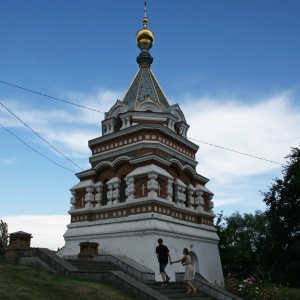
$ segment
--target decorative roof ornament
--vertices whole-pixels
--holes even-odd
[[[136,41],[141,51],[140,55],[137,57],[137,61],[141,68],[142,67],[150,67],[153,61],[153,59],[149,52],[154,42],[154,36],[153,32],[149,29],[147,28],[148,22],[147,16],[146,13],[146,0],[144,0],[144,13],[143,24],[143,28],[137,32],[136,37]]]
[[[118,100],[108,113],[107,118],[113,117],[121,113],[128,111],[136,111],[169,112],[173,114],[180,110],[177,104],[172,106],[171,106],[153,73],[150,67],[153,61],[153,57],[150,55],[149,50],[154,42],[154,35],[152,31],[147,28],[148,21],[146,13],[146,0],[144,0],[144,7],[143,28],[137,32],[136,39],[138,46],[141,50],[141,52],[137,58],[137,61],[139,65],[139,69],[129,87],[122,101]],[[180,120],[184,120],[184,117],[181,111],[176,116],[177,118],[180,114]]]

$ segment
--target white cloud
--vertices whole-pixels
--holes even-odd
[[[55,105],[53,109],[44,109],[40,107],[32,107],[29,103],[12,100],[0,101],[12,112],[32,129],[36,132],[44,139],[57,149],[64,153],[68,153],[68,156],[87,158],[90,153],[88,146],[88,140],[95,138],[101,135],[101,122],[104,118],[104,114],[90,110],[69,105],[64,109]],[[104,112],[108,111],[114,102],[121,97],[121,92],[99,90],[94,94],[86,94],[78,92],[65,92],[67,99],[72,99],[71,102],[93,109]],[[0,121],[5,127],[21,128],[30,133],[30,130],[26,127],[2,106],[0,106]],[[42,145],[49,147],[33,133],[31,137],[36,137],[37,142]]]
[[[223,147],[281,163],[285,163],[284,156],[289,153],[289,148],[299,142],[300,122],[300,112],[294,110],[287,95],[281,95],[261,101],[253,105],[236,102],[228,101],[221,103],[217,100],[211,99],[197,99],[193,101],[189,100],[181,105],[190,127],[188,136],[195,139]],[[250,175],[255,174],[277,168],[276,164],[268,163],[244,156],[225,150],[200,143],[199,158],[202,162],[206,161],[209,165],[210,173],[214,173],[221,168],[222,172],[235,175],[239,174]]]
[[[299,110],[294,109],[292,91],[282,93],[248,102],[235,96],[231,97],[204,97],[200,98],[186,97],[180,104],[182,110],[190,127],[188,137],[204,142],[191,141],[201,146],[196,157],[198,163],[197,172],[211,180],[207,186],[215,194],[214,201],[216,206],[220,207],[226,205],[233,204],[237,207],[250,206],[261,206],[261,199],[258,190],[263,190],[280,172],[282,167],[277,164],[243,155],[205,144],[209,143],[258,157],[281,163],[286,163],[284,157],[290,153],[290,146],[299,147],[300,135],[300,114]],[[46,111],[39,108],[24,106],[10,101],[10,108],[34,129],[38,128],[40,134],[48,141],[70,158],[81,158],[86,160],[90,153],[88,146],[88,140],[101,136],[101,122],[105,116],[98,113],[84,109],[74,108],[68,105],[65,110],[61,108]],[[114,102],[123,95],[118,92],[101,90],[93,94],[87,94],[76,92],[66,93],[66,98],[80,104],[103,112],[108,111]],[[10,114],[0,112],[0,118],[7,117],[12,122]],[[11,125],[15,127],[15,119]]]
[[[23,231],[32,234],[31,247],[35,247],[48,248],[52,250],[56,250],[64,246],[64,242],[63,235],[67,229],[66,227],[69,223],[70,219],[70,215],[21,215],[17,216],[0,216],[0,220],[8,224],[8,234],[13,233],[19,231]]]
[[[188,137],[201,141],[276,162],[285,163],[284,157],[290,153],[290,147],[299,147],[300,135],[300,112],[293,107],[291,93],[287,92],[250,103],[235,99],[200,98],[196,99],[188,98],[180,105],[190,126]],[[254,176],[271,176],[279,173],[282,167],[277,164],[254,158],[192,140],[192,141],[200,146],[197,157],[199,163],[197,169],[200,174],[211,179],[208,187],[216,194],[215,199],[216,206],[232,203],[243,205],[250,202],[247,195],[253,195],[253,189],[258,190],[258,186],[253,186]],[[237,182],[245,187],[236,192]],[[276,177],[272,176],[269,182]]]

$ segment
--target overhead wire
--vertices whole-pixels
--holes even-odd
[[[47,144],[57,152],[65,158],[70,162],[76,166],[80,169],[83,170],[83,169],[74,162],[71,160],[60,151],[53,146],[47,141],[42,137],[28,125],[17,116],[9,109],[2,103],[0,101],[0,105],[1,105],[10,113],[16,118],[25,126],[35,134]]]
[[[223,149],[229,151],[239,154],[251,157],[257,159],[263,160],[269,162],[277,164],[284,166],[284,164],[274,161],[259,157],[245,153],[235,150],[231,149],[221,146],[220,146],[206,142],[202,141],[192,138],[190,138],[188,137],[189,140],[193,140],[198,142],[201,143],[215,147]]]
[[[54,164],[69,171],[73,173],[78,173],[74,171],[59,164],[49,158],[43,154],[36,150],[30,146],[20,138],[8,129],[3,125],[0,122],[0,126],[3,128],[16,138],[26,146],[32,150],[33,151],[40,155]]]
[[[40,95],[44,97],[50,98],[50,99],[66,103],[72,105],[82,108],[86,109],[100,113],[104,114],[104,112],[81,105],[71,102],[58,98],[41,93],[33,90],[29,89],[13,84],[0,80],[0,84],[1,83],[12,86],[13,87],[27,91],[33,93]]]
[[[0,84],[1,83],[20,89],[33,93],[43,96],[48,98],[66,103],[72,105],[82,108],[90,110],[96,112],[105,114],[105,113],[95,109],[77,104],[72,102],[61,99],[51,96],[38,92],[10,83],[0,80]],[[228,148],[203,141],[201,141],[190,137],[187,139],[192,140],[211,146],[219,148],[224,150],[233,152],[242,155],[269,162],[284,166],[284,164],[274,161],[256,156]]]

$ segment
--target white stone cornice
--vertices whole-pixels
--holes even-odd
[[[131,159],[129,163],[133,165],[141,163],[145,161],[154,160],[157,162],[159,162],[167,167],[171,165],[170,161],[154,154],[150,154],[140,157]]]
[[[173,115],[169,113],[153,112],[137,111],[133,111],[131,110],[120,114],[120,117],[123,118],[128,116],[132,117],[136,119],[147,118],[147,120],[160,120],[165,119],[163,120],[171,119],[175,122],[181,121]]]
[[[164,134],[166,134],[170,136],[170,138],[177,142],[187,146],[196,151],[199,149],[199,146],[190,141],[186,138],[182,136],[179,135],[172,130],[163,125],[159,124],[137,124],[137,125],[126,128],[122,130],[118,131],[88,141],[88,144],[90,148],[100,143],[108,142],[108,141],[122,138],[125,136],[129,135],[133,135],[135,133],[139,133],[148,130],[156,130]]]
[[[107,184],[112,184],[121,182],[120,181],[120,179],[118,177],[114,177],[108,181],[107,180]]]
[[[158,115],[158,116],[140,115],[142,116],[132,116],[132,119],[134,123],[137,120],[156,121],[165,122],[167,121],[167,117],[165,116]]]
[[[95,171],[94,169],[89,169],[87,170],[82,172],[76,173],[76,175],[79,179],[87,176],[94,176],[96,172]]]
[[[187,187],[186,184],[179,179],[175,179],[177,180],[175,182],[180,185],[186,188]]]
[[[86,187],[94,186],[94,182],[91,180],[84,180],[86,181],[82,181],[76,184],[76,185],[71,188],[70,187],[70,191],[78,190],[82,189],[86,189]]]
[[[162,168],[153,164],[149,164],[151,165],[144,166],[137,168],[127,175],[128,176],[134,176],[134,177],[142,174],[143,175],[153,172],[154,172],[158,175],[162,175],[164,177],[173,179],[173,177],[166,171]]]
[[[179,212],[186,213],[190,213],[196,216],[208,217],[210,218],[215,217],[214,213],[204,211],[198,212],[187,207],[177,206],[175,202],[168,201],[165,199],[158,197],[147,197],[142,198],[134,199],[124,202],[117,203],[112,205],[107,205],[99,207],[95,207],[87,209],[85,208],[79,208],[75,210],[69,210],[68,212],[71,216],[75,216],[84,213],[103,213],[118,209],[125,209],[131,207],[134,205],[146,205],[150,203],[156,202],[155,203],[163,205],[167,208],[174,208]],[[197,226],[201,224],[189,222],[187,223],[192,224]],[[130,215],[125,218],[132,218],[136,215]],[[106,219],[101,219],[100,222],[106,222]],[[112,220],[118,220],[122,218],[120,217]],[[174,222],[179,219],[173,218]],[[147,214],[152,214],[152,212]],[[97,222],[96,220],[92,222]],[[207,225],[211,227],[211,225]],[[140,215],[142,214],[137,214]],[[78,222],[81,223],[83,222]]]
[[[140,143],[133,144],[137,146],[130,145],[123,147],[121,151],[115,150],[111,150],[101,154],[98,154],[90,158],[90,162],[95,162],[101,159],[101,162],[94,167],[93,174],[102,166],[108,165],[108,166],[112,167],[118,162],[123,160],[127,160],[132,165],[144,162],[150,160],[154,160],[166,166],[170,166],[172,162],[180,166],[181,171],[188,170],[194,175],[195,179],[208,183],[209,179],[197,173],[192,167],[192,166],[196,167],[197,162],[191,159],[187,160],[186,156],[180,155],[176,152],[178,159],[175,156],[168,160],[163,158],[160,156],[150,153],[141,157],[133,158],[129,156],[121,155],[138,149],[142,147],[149,147],[148,141],[146,146],[143,142],[138,142]],[[160,147],[158,148],[172,155],[175,153],[173,151],[165,150],[170,148],[166,147],[168,146]],[[111,162],[108,160],[112,156],[116,156],[117,154],[118,158]],[[192,165],[183,165],[179,159],[186,161]],[[156,148],[155,146],[151,148]],[[206,189],[206,187],[203,188]]]
[[[95,221],[91,222],[78,222],[72,223],[67,226],[69,229],[74,228],[85,230],[89,230],[90,233],[94,232],[93,228],[101,225],[102,230],[97,232],[97,234],[104,234],[109,232],[104,229],[107,225],[111,224],[115,224],[113,230],[114,233],[121,233],[126,225],[132,227],[132,224],[137,224],[138,221],[145,222],[151,221],[153,226],[144,226],[140,223],[139,226],[135,225],[135,229],[133,228],[131,229],[135,232],[139,230],[143,231],[144,230],[150,231],[154,229],[159,229],[163,230],[166,228],[165,232],[169,232],[170,227],[176,229],[172,232],[177,233],[179,230],[178,226],[184,226],[181,228],[186,228],[183,232],[186,236],[190,235],[194,235],[201,239],[202,238],[211,238],[212,240],[219,241],[218,235],[211,235],[212,233],[216,233],[217,229],[215,227],[202,224],[191,223],[183,220],[175,219],[170,216],[168,216],[156,213],[147,213],[145,214],[133,215],[129,217],[121,217],[117,219],[112,219]],[[63,236],[68,238],[70,231]],[[116,230],[116,226],[120,228],[120,230]],[[107,230],[111,230],[110,226]],[[81,230],[77,230],[77,232],[81,232]],[[71,235],[74,236],[74,233]],[[202,229],[201,231],[198,229]]]
[[[96,188],[102,187],[103,185],[101,181],[99,181],[95,183],[94,186]]]
[[[202,185],[198,184],[197,184],[195,188],[196,190],[200,190],[206,193],[207,194],[209,194],[213,196],[214,195],[213,192],[212,193],[209,189]]]
[[[154,141],[148,141],[136,142],[133,144],[128,145],[118,148],[106,151],[107,152],[96,154],[94,155],[89,158],[90,163],[96,162],[100,160],[103,161],[103,160],[107,160],[111,157],[114,156],[118,156],[126,154],[129,152],[138,150],[142,148],[152,148],[161,150],[173,156],[177,157],[183,161],[185,161],[189,164],[195,167],[198,163],[197,161],[193,159],[186,155],[180,153],[168,146],[161,143],[161,142],[152,140]]]

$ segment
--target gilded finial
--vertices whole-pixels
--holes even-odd
[[[153,32],[149,29],[147,27],[148,22],[147,15],[146,4],[146,0],[144,0],[144,11],[143,24],[143,28],[137,32],[136,37],[136,39],[138,46],[141,50],[141,54],[137,57],[137,61],[141,68],[142,67],[150,67],[153,61],[153,59],[149,52],[149,48],[150,50],[154,41],[154,36]]]
[[[154,35],[152,31],[147,28],[148,23],[147,14],[146,0],[144,0],[144,10],[143,25],[143,29],[139,30],[136,35],[136,40],[138,44],[139,49],[140,48],[143,46],[148,46],[150,50],[154,41]]]
[[[147,24],[148,22],[147,17],[144,17],[143,20],[143,27],[146,28],[147,28]]]
[[[143,23],[143,27],[146,28],[147,26],[148,21],[147,19],[147,15],[146,11],[147,13],[146,4],[146,0],[144,0],[144,14]]]

